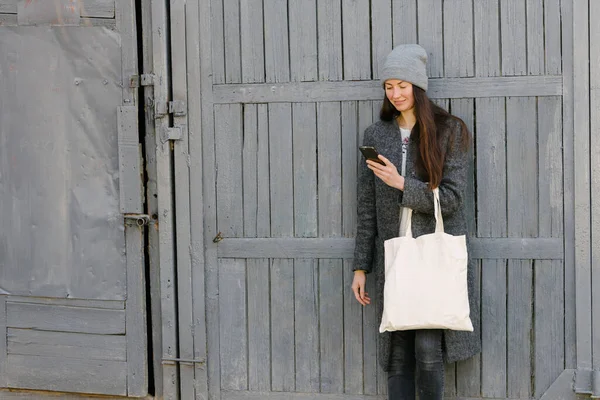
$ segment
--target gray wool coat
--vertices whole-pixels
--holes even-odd
[[[357,231],[354,258],[354,270],[361,269],[375,276],[377,289],[375,300],[379,323],[383,311],[384,259],[384,241],[399,235],[399,206],[412,208],[412,231],[414,237],[435,232],[435,225],[433,195],[427,184],[419,179],[415,173],[414,162],[418,149],[418,144],[411,136],[407,156],[404,192],[386,185],[362,161],[358,176]],[[445,232],[454,235],[468,234],[464,208],[464,194],[467,181],[468,161],[467,152],[462,148],[460,138],[461,126],[459,121],[450,118],[447,123],[438,127],[442,148],[446,149],[442,180],[439,187],[441,208],[444,221]],[[468,284],[470,307],[470,315],[474,328],[474,332],[455,331],[445,330],[443,337],[444,360],[449,363],[469,358],[481,351],[478,295],[475,295],[475,278],[474,263],[470,261],[468,271]],[[396,122],[379,121],[367,128],[364,135],[364,145],[373,146],[399,169],[402,164],[401,133]],[[378,346],[379,360],[384,370],[388,370],[390,350],[390,332],[379,334]],[[370,280],[368,276],[367,286]]]

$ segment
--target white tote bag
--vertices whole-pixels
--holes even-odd
[[[412,210],[408,210],[406,235],[390,239],[385,241],[385,267],[384,308],[379,332],[402,330],[423,329],[446,329],[464,331],[473,331],[469,306],[467,276],[468,259],[465,235],[457,236],[446,234],[444,230],[439,197],[439,189],[433,190],[436,225],[435,233],[423,235],[413,239],[411,224]]]

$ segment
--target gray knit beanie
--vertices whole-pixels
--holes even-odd
[[[388,55],[380,72],[380,79],[383,85],[387,79],[397,79],[409,82],[416,86],[421,88],[426,91],[428,87],[428,79],[426,70],[427,54],[424,48],[416,44],[404,44],[394,48],[392,52]]]

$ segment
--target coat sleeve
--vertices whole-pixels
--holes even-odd
[[[375,194],[375,176],[369,168],[362,158],[359,162],[359,170],[357,180],[357,230],[355,243],[354,260],[353,270],[364,270],[368,273],[371,272],[377,232],[376,203]],[[372,128],[367,128],[364,135],[364,145],[373,145],[372,140]]]
[[[467,180],[468,162],[468,152],[463,148],[461,139],[462,131],[460,122],[456,122],[451,125],[451,130],[448,136],[446,154],[443,169],[442,178],[439,188],[440,200],[441,208],[444,214],[453,214],[460,208],[463,203]],[[430,214],[434,213],[433,197],[427,183],[411,177],[405,177],[405,185],[403,194],[401,198],[400,205],[421,213]]]

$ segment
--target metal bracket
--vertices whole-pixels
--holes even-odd
[[[154,84],[155,79],[155,75],[153,74],[142,74],[140,77],[140,82],[141,86],[153,86]]]
[[[142,227],[140,226],[145,226],[149,224],[153,221],[151,217],[149,215],[145,214],[125,214],[124,217],[126,220],[130,220],[135,221],[136,225]]]
[[[173,100],[175,101],[171,101],[168,103],[169,109],[169,113],[171,113],[175,116],[185,116],[187,112],[187,106],[185,101],[179,100]]]
[[[129,87],[132,88],[138,88],[140,83],[140,79],[138,75],[132,75],[130,78],[129,83]]]
[[[163,134],[161,135],[161,139],[163,143],[170,140],[179,141],[177,140],[182,140],[182,132],[181,127],[168,127],[163,130]]]

